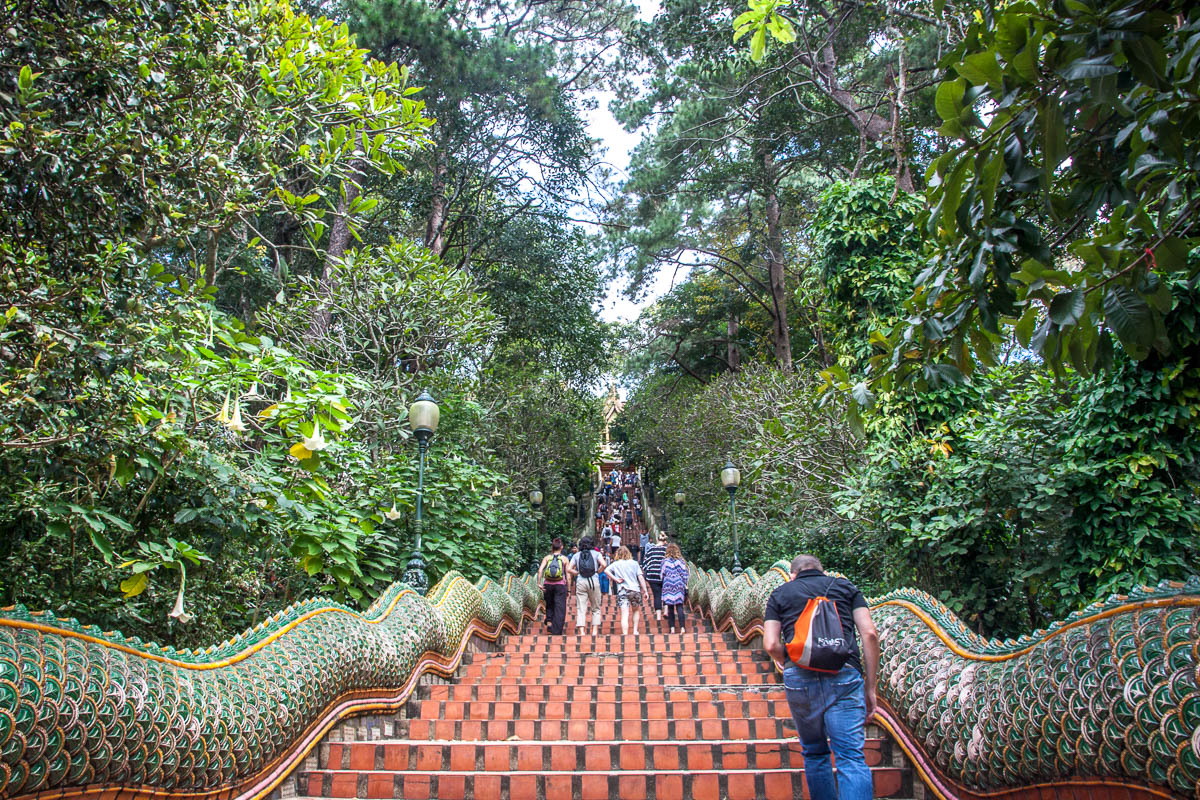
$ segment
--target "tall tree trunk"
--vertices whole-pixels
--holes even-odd
[[[739,329],[740,322],[736,314],[732,313],[728,316],[727,325],[727,345],[726,343],[727,354],[726,359],[730,370],[736,372],[740,370],[741,358],[741,353],[736,340]]]
[[[348,218],[350,205],[361,195],[361,187],[356,180],[350,179],[344,186],[343,196],[339,203],[336,218],[331,229],[329,245],[323,271],[322,280],[327,279],[334,263],[340,261],[349,245],[351,234]]]
[[[436,156],[433,172],[430,214],[428,218],[424,240],[426,246],[437,256],[442,256],[445,250],[444,233],[447,201],[446,194],[446,177],[448,170],[447,161],[443,151],[439,150]]]
[[[767,152],[763,154],[764,178],[764,189],[766,205],[768,279],[772,304],[774,354],[780,369],[785,373],[793,371],[792,357],[788,319],[788,303],[782,254],[782,231],[780,225],[780,208],[778,194],[778,173],[773,154]]]
[[[892,103],[892,118],[891,143],[896,162],[895,173],[896,183],[891,200],[893,204],[901,190],[912,194],[916,189],[909,162],[906,156],[907,147],[902,125],[907,87],[907,74],[906,51],[902,44],[899,55],[899,68]]]
[[[362,162],[355,162],[348,177],[343,183],[342,195],[330,233],[329,243],[319,283],[320,304],[314,309],[309,328],[309,338],[318,339],[329,331],[332,321],[332,309],[328,301],[336,290],[332,274],[334,265],[342,259],[349,245],[351,236],[349,221],[349,208],[361,193],[360,181],[363,166]]]
[[[205,267],[203,278],[207,286],[213,286],[216,281],[216,269],[218,253],[218,238],[216,229],[209,229],[207,236],[207,247]]]

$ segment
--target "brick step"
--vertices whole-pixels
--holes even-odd
[[[720,659],[698,662],[629,664],[614,659],[607,662],[599,661],[591,663],[519,665],[508,665],[496,662],[469,664],[462,668],[460,675],[463,680],[518,682],[522,679],[576,682],[587,679],[608,678],[622,682],[652,682],[677,678],[718,677],[751,679],[770,676],[779,682],[773,664],[766,662],[730,662]]]
[[[601,622],[620,622],[620,609],[609,594],[603,598],[601,613]],[[661,620],[656,618],[648,596],[640,607],[642,622],[649,620],[654,623],[665,625],[669,624],[666,607],[663,607]],[[576,624],[576,600],[575,595],[569,593],[565,620],[570,627]],[[711,623],[689,610],[684,611],[684,623],[690,627],[693,622],[698,626],[711,628]],[[536,620],[542,621],[546,618],[540,609]],[[591,614],[587,613],[587,625],[591,623]],[[633,620],[631,611],[630,620]]]
[[[542,648],[548,651],[575,651],[579,650],[617,652],[630,651],[634,652],[652,649],[667,652],[684,652],[701,649],[708,650],[716,649],[733,651],[737,647],[726,639],[726,634],[710,633],[663,633],[643,631],[636,635],[621,635],[618,629],[615,633],[603,632],[596,635],[568,633],[563,635],[529,634],[508,637],[505,652],[520,652]]]
[[[653,702],[591,703],[552,701],[546,702],[508,702],[500,701],[474,702],[431,700],[420,700],[408,703],[409,719],[482,720],[581,720],[599,722],[605,720],[659,720],[674,719],[678,725],[722,717],[749,718],[787,717],[786,705],[781,709],[777,701],[773,715],[767,703],[762,701],[688,702]]]
[[[550,638],[591,636],[591,617],[587,618],[584,632],[579,634],[574,615],[570,613],[565,621],[563,634],[557,635],[549,633],[548,624],[540,617],[532,623],[530,627],[517,635],[522,637],[541,636]],[[710,624],[700,622],[696,616],[690,616],[683,630],[678,630],[672,635],[681,636],[724,636]],[[657,633],[667,634],[670,629],[665,620],[658,622],[651,615],[648,621],[643,613],[639,630],[653,630]],[[620,617],[613,618],[601,617],[601,631],[612,635],[620,635]],[[615,634],[609,632],[615,628]]]
[[[465,664],[496,664],[538,666],[548,666],[588,664],[660,665],[664,663],[673,664],[694,664],[715,662],[745,664],[772,663],[764,651],[736,650],[731,651],[715,650],[688,652],[647,652],[643,653],[597,652],[534,653],[483,652],[468,654],[463,658]]]
[[[637,685],[600,685],[526,683],[513,685],[489,684],[435,684],[418,687],[413,700],[433,700],[533,702],[556,701],[590,703],[704,701],[785,701],[783,685],[721,686],[686,688]]]
[[[390,740],[329,746],[327,761],[320,771],[420,771],[424,772],[587,771],[750,769],[803,768],[803,757],[801,743],[795,739],[774,738],[753,740],[657,741],[612,740],[583,743],[548,741],[497,742],[491,741],[438,742],[409,740]],[[868,766],[891,766],[891,742],[872,738],[865,743],[864,754]]]
[[[692,647],[690,643],[701,641],[724,641],[724,635],[710,631],[697,631],[691,627],[684,631],[671,632],[665,626],[661,631],[652,627],[648,629],[643,623],[635,634],[631,627],[628,633],[623,634],[619,626],[602,626],[594,638],[589,629],[582,634],[576,633],[576,629],[572,628],[560,635],[537,632],[535,627],[527,636],[544,636],[547,642],[571,642],[586,641],[598,637],[602,637],[615,643],[623,639],[635,637],[640,638],[647,637],[659,643],[661,647],[677,651],[681,649],[686,650]],[[625,649],[633,651],[635,647],[623,647],[611,644],[613,650]],[[682,646],[668,644],[677,640],[683,642]]]
[[[577,642],[590,642],[601,637],[607,640],[626,640],[633,634],[621,633],[619,626],[616,631],[600,630],[594,637],[590,629],[579,634],[573,629],[556,634],[542,631],[531,630],[525,633],[515,633],[509,638],[510,642],[521,643],[535,642],[549,644],[559,644]],[[654,637],[655,642],[722,642],[733,648],[732,635],[713,631],[697,631],[695,627],[673,633],[666,631],[648,631],[638,628],[638,636]]]
[[[540,655],[548,658],[587,654],[608,655],[643,652],[684,653],[698,654],[707,653],[732,653],[737,651],[725,642],[690,642],[681,646],[678,642],[664,642],[650,637],[640,636],[637,643],[627,647],[615,646],[602,642],[587,640],[566,645],[541,643],[525,644],[510,642],[506,652],[518,657],[524,655]]]
[[[659,621],[654,619],[654,615],[650,613],[650,618],[646,620],[646,614],[642,614],[642,619],[637,621],[637,631],[666,634],[671,632],[671,625],[665,620]],[[573,613],[564,621],[562,636],[592,636],[592,619],[588,618],[587,624],[582,627],[588,629],[582,633],[578,632],[578,628],[575,624],[575,617]],[[694,619],[684,622],[683,631],[677,626],[674,635],[681,636],[688,634],[716,633],[711,626],[698,624]],[[550,624],[544,620],[538,619],[523,636],[557,636],[550,632]],[[613,636],[623,636],[620,632],[620,619],[614,620],[600,620],[600,632]],[[630,617],[629,624],[630,633],[634,628],[634,621]]]
[[[789,716],[708,718],[697,720],[653,720],[641,719],[609,720],[472,720],[414,719],[396,714],[372,718],[365,726],[357,723],[340,726],[335,738],[324,740],[318,749],[323,766],[326,762],[325,754],[331,745],[403,739],[422,741],[551,741],[556,739],[565,742],[610,741],[654,741],[669,740],[739,740],[745,732],[743,720],[749,724],[751,738],[784,739],[796,736]],[[869,723],[864,731],[867,738],[888,739],[890,734],[878,726]]]
[[[464,741],[503,741],[515,739],[525,741],[587,741],[617,739],[622,741],[715,740],[734,740],[795,738],[795,727],[787,716],[731,717],[697,719],[638,719],[602,720],[580,719],[558,720],[448,720],[412,719],[396,721],[395,736],[415,740]]]
[[[620,610],[615,597],[610,593],[602,596],[601,611],[602,619],[614,619],[619,620]],[[576,607],[574,594],[568,594],[567,618],[573,618]],[[652,619],[654,614],[649,597],[640,606],[644,615],[648,614]],[[685,610],[688,620],[700,618],[690,610]],[[662,611],[662,621],[667,622],[665,606]]]
[[[709,621],[692,612],[685,612],[684,626],[690,630],[714,630]],[[656,619],[648,604],[641,607],[641,622],[663,627],[669,629],[669,621],[664,609],[662,620]],[[620,625],[620,614],[615,605],[605,607],[601,613],[601,624],[608,625]],[[577,618],[574,597],[570,597],[564,622],[567,629],[572,629],[576,628]],[[585,626],[590,628],[592,616],[588,612],[585,616]],[[543,615],[539,611],[537,622],[547,624]],[[629,617],[630,625],[632,622],[632,613]]]
[[[639,622],[639,630],[656,630],[664,633],[670,630],[670,625],[665,616],[660,620],[655,619],[654,614],[649,613],[643,608]],[[713,632],[712,626],[702,622],[694,615],[688,614],[683,624],[684,632],[694,633]],[[606,613],[601,616],[601,629],[613,629],[620,632],[620,618],[619,614],[611,616]],[[568,613],[564,621],[564,632],[571,635],[577,631],[577,620],[573,607],[568,609]],[[539,615],[534,624],[548,628],[548,622]],[[588,615],[585,622],[585,627],[590,632],[592,618]],[[633,620],[631,614],[628,620],[628,626],[632,627]],[[530,631],[539,633],[545,631]]]
[[[643,672],[615,672],[593,675],[545,674],[536,671],[525,674],[517,674],[518,669],[507,672],[497,671],[481,675],[464,674],[461,679],[500,685],[511,685],[542,680],[575,682],[590,681],[602,684],[606,682],[639,683],[643,680]],[[653,682],[657,681],[667,687],[694,686],[734,686],[781,685],[781,677],[773,672],[745,673],[735,670],[727,673],[719,672],[708,674],[679,674],[651,676],[646,675],[644,679]]]
[[[809,797],[801,769],[771,770],[695,770],[590,772],[584,771],[545,773],[510,771],[499,773],[440,773],[333,771],[300,772],[297,776],[298,791],[304,798],[404,798],[408,800],[610,800],[678,800],[685,797],[694,800],[791,800]],[[872,769],[875,798],[911,796],[912,779],[902,768],[878,767]]]

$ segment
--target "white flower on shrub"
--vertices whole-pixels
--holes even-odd
[[[323,436],[321,426],[318,420],[314,419],[313,428],[313,434],[309,437],[303,437],[302,442],[303,446],[308,450],[312,452],[318,452],[327,448],[327,443]]]
[[[226,424],[229,429],[238,433],[246,431],[248,428],[242,419],[240,409],[240,401],[234,401],[232,416]]]

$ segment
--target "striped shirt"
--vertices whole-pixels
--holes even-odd
[[[643,570],[648,581],[658,581],[662,579],[662,567],[666,549],[664,545],[658,544],[650,544],[644,548],[643,557]]]

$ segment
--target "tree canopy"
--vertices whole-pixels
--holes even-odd
[[[643,126],[644,138],[613,214],[629,228],[612,236],[636,284],[656,265],[685,265],[685,276],[628,331],[624,373],[633,393],[618,426],[626,452],[667,488],[701,498],[675,514],[677,533],[706,566],[730,565],[733,544],[714,475],[727,457],[743,467],[741,559],[765,568],[782,551],[813,550],[877,591],[907,582],[933,590],[982,632],[1019,632],[1110,592],[1188,573],[1200,547],[1194,377],[1196,279],[1194,182],[1196,11],[1185,4],[1024,2],[1002,6],[750,0],[745,10],[671,3],[649,26],[651,72],[643,91],[621,105],[626,123]],[[791,358],[783,357],[779,308],[786,308]],[[783,281],[773,281],[771,261],[779,256]]]
[[[431,389],[443,409],[426,476],[424,551],[433,578],[453,567],[471,576],[519,568],[538,547],[524,491],[541,485],[554,529],[567,523],[566,494],[583,495],[601,418],[591,388],[605,366],[609,332],[592,311],[603,292],[600,267],[586,236],[559,212],[594,156],[561,71],[576,65],[604,30],[598,10],[562,15],[559,28],[589,31],[572,45],[537,40],[530,27],[496,28],[487,9],[470,19],[419,4],[362,4],[303,13],[282,0],[177,4],[30,4],[1,44],[4,65],[0,187],[8,212],[0,226],[0,268],[6,296],[0,324],[0,457],[3,601],[87,612],[89,622],[188,644],[239,630],[298,595],[321,591],[364,604],[402,572],[415,536],[416,453],[406,425],[407,406],[421,389]],[[442,155],[455,170],[440,247],[422,238],[431,183]],[[513,213],[523,171],[513,166],[537,146],[547,155],[542,202]],[[433,63],[453,51],[461,70],[435,85]],[[411,41],[379,40],[372,13]],[[474,149],[508,147],[485,164]],[[457,25],[428,28],[430,15]]]
[[[541,534],[573,534],[566,498],[589,492],[603,426],[601,390],[616,379],[628,394],[613,431],[623,456],[663,492],[688,493],[666,524],[699,566],[770,565],[781,556],[811,550],[873,592],[909,583],[933,591],[982,633],[1019,633],[1111,592],[1192,572],[1200,551],[1197,168],[1200,11],[1181,0],[1021,0],[1005,4],[828,0],[670,0],[646,18],[632,2],[513,0],[192,0],[106,4],[29,0],[0,37],[0,436],[0,597],[183,646],[238,631],[305,593],[363,606],[403,571],[416,544],[417,450],[406,421],[410,402],[428,389],[443,411],[425,470],[422,551],[434,580],[452,568],[472,577],[521,570],[548,545]],[[592,127],[598,102],[611,96],[608,112],[638,139],[627,168],[609,163]],[[716,475],[727,458],[743,468],[736,541]],[[642,303],[637,318],[610,325],[599,309],[620,288]],[[525,499],[533,487],[546,496],[541,528]]]

